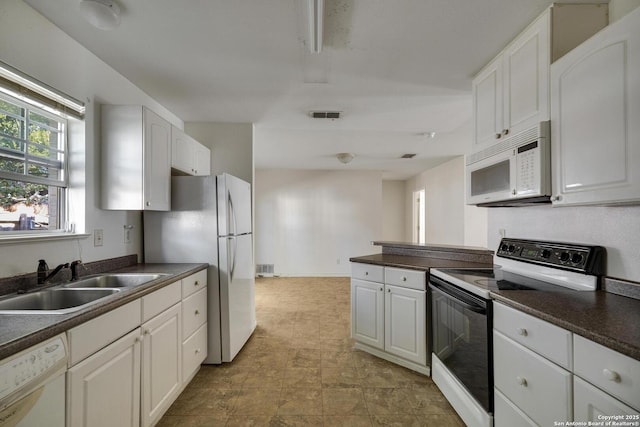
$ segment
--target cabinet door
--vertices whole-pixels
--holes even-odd
[[[186,174],[193,175],[193,161],[195,154],[194,150],[195,146],[194,141],[182,131],[172,126],[171,131],[171,167]]]
[[[640,201],[640,104],[640,13],[637,9],[603,30],[555,62],[551,67],[552,168],[554,204],[572,205],[628,203]]]
[[[503,61],[504,68],[503,115],[503,136],[516,134],[536,126],[540,121],[549,120],[549,96],[548,91],[549,83],[550,45],[550,9],[543,14],[515,40],[505,49]]]
[[[137,329],[96,353],[70,369],[67,373],[67,426],[72,427],[78,427],[93,426],[97,427],[128,426],[138,426],[140,422],[140,329]]]
[[[144,210],[153,210],[166,211],[170,210],[170,200],[171,132],[170,124],[159,116],[146,108],[144,108],[144,165],[143,170],[144,180],[143,184],[144,202]]]
[[[484,68],[474,79],[472,83],[474,120],[474,135],[475,133],[473,152],[477,151],[499,142],[502,136],[503,124],[503,73],[502,54]]]
[[[196,142],[194,146],[194,175],[199,176],[209,176],[211,173],[211,154],[210,149],[200,143]]]
[[[385,351],[426,366],[426,292],[389,285],[385,285],[385,300],[384,304],[385,310]]]
[[[142,325],[143,336],[142,365],[142,426],[148,426],[154,424],[169,407],[181,389],[182,354],[181,331],[181,304],[179,303]]]
[[[601,416],[626,415],[637,415],[638,411],[635,410],[578,377],[574,375],[574,419],[577,421],[590,421],[597,422],[605,419]]]
[[[351,279],[351,323],[352,337],[356,340],[363,343],[380,349],[384,349],[384,285],[379,283],[370,282],[357,279]]]

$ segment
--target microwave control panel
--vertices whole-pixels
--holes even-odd
[[[540,177],[538,171],[540,167],[540,150],[537,140],[528,144],[521,146],[516,149],[516,169],[517,173],[516,182],[516,195],[538,194],[540,191]]]

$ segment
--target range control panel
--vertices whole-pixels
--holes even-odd
[[[574,244],[570,243],[551,242],[503,238],[496,254],[500,257],[514,259],[520,261],[576,271],[591,275],[603,275],[605,264],[605,248],[600,246]]]

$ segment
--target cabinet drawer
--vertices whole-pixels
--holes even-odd
[[[494,397],[494,427],[536,427],[537,425],[501,393],[497,390],[495,390]]]
[[[182,297],[183,299],[192,294],[204,288],[206,288],[207,284],[207,275],[208,269],[206,269],[182,279]]]
[[[640,362],[580,336],[575,335],[574,340],[574,373],[636,409],[640,411]]]
[[[567,369],[571,370],[572,356],[572,336],[571,332],[540,319],[499,303],[494,303],[494,328],[515,341]]]
[[[195,372],[199,365],[203,362],[207,355],[207,325],[205,322],[194,334],[184,341],[182,349],[183,352],[182,357],[182,377],[185,381],[189,379],[191,375]]]
[[[603,415],[611,416],[614,415],[637,415],[639,412],[628,406],[606,393],[576,376],[574,376],[574,419],[577,421],[592,421],[597,422],[603,420],[598,416]]]
[[[143,297],[142,298],[142,323],[148,320],[172,306],[181,301],[181,281],[177,281],[169,285]]]
[[[370,281],[384,283],[384,267],[370,264],[358,263],[352,263],[352,278]]]
[[[188,337],[207,320],[207,289],[205,288],[183,300],[182,304],[183,326],[183,337]]]
[[[499,332],[494,331],[494,373],[495,387],[506,396],[521,410],[537,424],[546,426],[551,425],[558,420],[570,420],[572,416],[572,398],[571,373],[554,364],[503,335]]]
[[[424,271],[402,269],[389,267],[385,267],[385,283],[398,286],[419,290],[426,290],[426,272]]]
[[[140,325],[141,313],[141,301],[139,299],[123,306],[119,307],[100,316],[71,329],[67,332],[68,336],[69,350],[69,367],[73,366],[90,355],[113,342],[130,331],[136,328]]]

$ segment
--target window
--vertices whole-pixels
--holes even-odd
[[[68,178],[66,152],[66,139],[67,121],[62,117],[31,105],[5,93],[0,93],[0,233],[13,232],[21,233],[48,230],[63,230],[65,222],[65,200]]]

